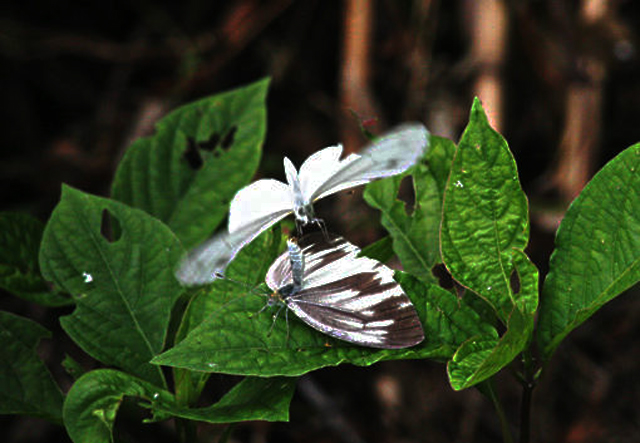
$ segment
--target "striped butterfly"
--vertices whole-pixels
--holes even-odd
[[[423,328],[413,305],[398,283],[393,278],[393,270],[373,259],[358,256],[360,249],[343,238],[332,234],[316,233],[303,236],[298,242],[288,239],[288,249],[273,262],[266,275],[266,283],[273,292],[268,305],[280,304],[291,310],[303,321],[319,331],[336,338],[363,346],[375,348],[394,349],[410,347],[422,342],[424,338]]]
[[[218,234],[190,252],[181,263],[175,276],[185,285],[196,285],[210,283],[223,273],[227,265],[243,247],[264,231],[293,212],[298,228],[311,223],[320,223],[313,212],[313,202],[340,191],[367,183],[373,180],[402,173],[417,162],[425,153],[429,142],[427,129],[421,123],[405,124],[381,137],[357,154],[352,154],[340,160],[342,145],[326,147],[310,156],[297,171],[289,159],[285,157],[284,164],[287,184],[273,179],[261,179],[239,190],[231,202],[228,229]]]

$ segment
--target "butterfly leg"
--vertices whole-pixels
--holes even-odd
[[[276,323],[278,317],[281,311],[285,306],[283,305],[281,305],[273,316],[273,319],[272,324],[267,334],[267,336],[270,336],[273,330]]]

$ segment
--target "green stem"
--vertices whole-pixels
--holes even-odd
[[[520,443],[529,443],[530,439],[530,427],[531,409],[532,395],[535,385],[533,361],[530,348],[526,348],[522,355],[523,363],[523,376],[521,381],[523,388],[523,393],[521,401],[520,416]]]
[[[194,421],[181,418],[175,418],[176,428],[180,443],[193,443],[197,442],[197,431],[196,424]]]
[[[490,379],[486,381],[487,392],[493,404],[497,414],[500,421],[503,438],[503,443],[514,443],[513,437],[511,433],[508,421],[502,405],[494,390],[493,379]]]

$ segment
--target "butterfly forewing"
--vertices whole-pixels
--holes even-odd
[[[393,271],[375,260],[357,256],[360,250],[342,238],[330,234],[327,238],[318,232],[304,237],[300,241],[305,260],[305,269],[302,287],[299,291],[284,300],[288,308],[309,325],[331,336],[365,346],[388,349],[409,347],[419,343],[425,338],[422,327],[413,305],[398,283],[393,280]],[[291,267],[287,253],[283,253],[274,263],[267,273],[267,283],[273,291],[291,283]]]

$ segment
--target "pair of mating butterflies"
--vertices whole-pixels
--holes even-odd
[[[278,257],[267,272],[266,282],[274,292],[274,297],[310,326],[333,337],[365,346],[390,349],[408,347],[420,343],[424,338],[422,327],[411,301],[393,279],[393,271],[379,262],[365,257],[358,257],[360,249],[342,238],[325,232],[303,236],[298,242],[288,240],[288,250]],[[402,126],[378,139],[359,153],[340,159],[342,149],[340,145],[328,147],[313,154],[303,163],[298,172],[288,158],[283,159],[287,184],[271,179],[258,180],[237,192],[230,205],[228,230],[218,234],[189,253],[176,272],[176,276],[185,286],[210,283],[223,273],[228,264],[242,248],[267,229],[289,214],[294,213],[298,230],[311,223],[321,224],[313,212],[313,202],[328,195],[382,178],[402,173],[417,162],[424,154],[428,146],[428,131],[420,123]]]

